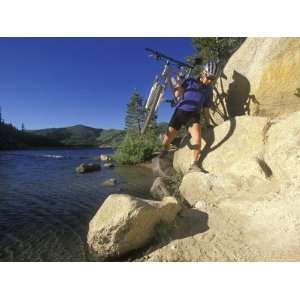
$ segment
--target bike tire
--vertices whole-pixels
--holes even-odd
[[[154,83],[151,88],[145,105],[145,109],[148,110],[151,105],[151,104],[153,101],[153,95],[155,90],[159,84],[158,82],[154,82]]]
[[[151,89],[151,93],[148,98],[149,100],[149,106],[147,112],[147,114],[145,120],[144,125],[141,131],[141,134],[144,134],[155,112],[157,104],[159,100],[163,88],[160,84],[156,84],[155,88],[152,87]]]
[[[225,101],[222,96],[218,91],[217,87],[215,85],[214,89],[213,104],[211,108],[212,109],[211,116],[211,121],[215,124],[213,125],[218,125],[222,123],[228,119],[227,111],[226,107],[226,103],[223,102]]]

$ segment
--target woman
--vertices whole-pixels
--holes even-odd
[[[203,71],[200,75],[198,79],[190,78],[186,79],[182,84],[177,84],[175,87],[175,98],[180,97],[182,100],[176,105],[176,109],[172,116],[163,140],[162,147],[159,157],[163,158],[168,152],[169,147],[182,125],[187,127],[192,139],[193,160],[191,163],[190,170],[201,171],[198,165],[201,149],[201,135],[200,114],[203,109],[206,121],[209,123],[210,117],[209,109],[212,105],[213,93],[212,84],[216,77],[217,73],[217,64],[213,61],[209,61],[205,66]]]

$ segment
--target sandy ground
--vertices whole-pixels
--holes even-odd
[[[282,187],[280,192],[275,192],[262,196],[255,194],[246,194],[237,198],[224,199],[219,205],[211,205],[207,203],[200,203],[198,209],[184,209],[177,218],[175,224],[159,245],[154,246],[142,257],[137,261],[300,261],[300,189],[296,188]]]

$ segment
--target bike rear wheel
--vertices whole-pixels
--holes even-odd
[[[211,108],[211,121],[212,121],[214,125],[218,125],[222,123],[228,119],[228,115],[226,107],[226,95],[220,94],[216,86],[214,88],[214,93],[213,104]]]
[[[163,93],[163,88],[161,84],[157,83],[155,83],[151,89],[150,94],[147,101],[148,107],[145,120],[144,125],[141,131],[141,134],[144,134],[152,119],[157,108],[157,105],[160,98],[162,91]]]

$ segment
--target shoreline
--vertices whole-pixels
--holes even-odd
[[[146,162],[140,163],[134,166],[146,168],[148,169],[151,169],[152,171],[152,161],[148,161]]]
[[[0,153],[2,151],[24,151],[29,150],[27,151],[38,150],[71,150],[90,149],[100,149],[98,150],[109,149],[114,150],[114,148],[112,147],[103,147],[85,146],[65,146],[61,147],[43,147],[25,148],[14,148],[4,149],[0,149]]]

